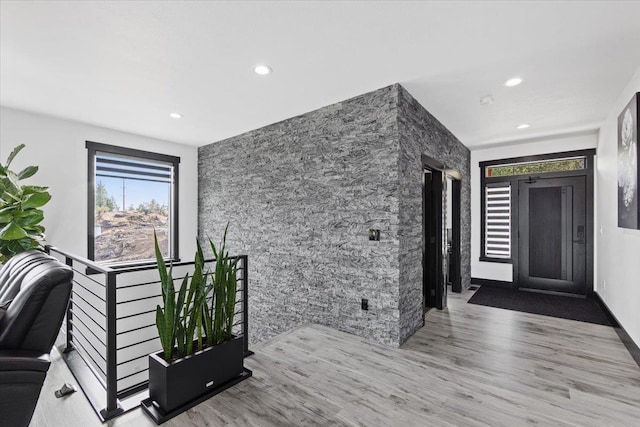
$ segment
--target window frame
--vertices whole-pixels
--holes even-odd
[[[483,242],[481,257],[497,262],[510,262],[513,255],[513,243],[514,241],[513,236],[514,226],[513,221],[514,217],[513,215],[514,187],[512,182],[503,180],[500,181],[496,180],[495,182],[485,183],[483,190],[483,204],[482,218],[483,222],[482,226],[483,234],[482,236]],[[509,188],[509,209],[510,213],[509,218],[509,257],[486,256],[486,244],[486,230],[487,226],[486,209],[486,192],[487,188],[493,188],[502,188],[506,187]]]
[[[162,154],[85,140],[88,153],[88,194],[87,203],[88,207],[87,236],[87,258],[95,262],[95,195],[96,173],[96,156],[97,152],[125,156],[150,161],[159,161],[172,164],[173,168],[173,181],[171,186],[170,227],[170,254],[166,261],[179,262],[179,169],[180,157]],[[155,264],[153,260],[136,260],[113,263],[102,261],[100,263],[116,269]]]
[[[564,177],[571,176],[588,176],[593,174],[595,149],[585,149],[587,150],[570,151],[538,155],[508,158],[479,162],[481,202],[481,219],[480,254],[479,261],[485,262],[513,264],[515,269],[518,257],[518,237],[519,181],[529,178],[535,179]],[[486,201],[485,196],[486,186],[509,184],[511,188],[511,258],[503,258],[489,257],[485,255],[486,233]],[[486,167],[497,166],[508,164],[533,162],[566,158],[568,157],[585,157],[585,168],[581,170],[564,171],[506,176],[486,177]]]

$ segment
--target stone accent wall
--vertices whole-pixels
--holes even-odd
[[[405,342],[413,333],[424,325],[423,311],[422,252],[423,238],[422,223],[423,219],[422,180],[423,169],[421,155],[424,154],[444,164],[449,168],[457,170],[462,176],[461,189],[461,280],[463,289],[470,285],[471,216],[470,207],[470,151],[449,131],[405,90],[402,86],[398,85],[398,125],[400,145],[399,160],[399,193],[400,215],[399,219],[400,309],[400,343]]]
[[[421,208],[421,171],[415,169],[421,151],[448,164],[463,165],[458,170],[468,179],[469,152],[399,85],[393,85],[198,149],[199,187],[198,229],[201,238],[208,236],[218,241],[226,223],[230,222],[228,241],[231,252],[249,255],[250,287],[249,314],[250,338],[253,343],[263,341],[304,323],[319,323],[388,345],[398,346],[422,324]],[[469,182],[463,182],[463,285],[469,286]],[[367,240],[369,228],[381,229],[381,240],[377,242]],[[361,310],[361,298],[369,299],[369,311]]]
[[[230,220],[229,245],[231,252],[248,254],[250,277],[249,323],[251,342],[262,341],[306,322],[319,323],[389,345],[399,345],[398,280],[398,173],[397,88],[391,86],[207,146],[199,148],[199,235],[219,239],[226,222]],[[374,242],[368,240],[368,228],[381,229],[381,241]],[[369,311],[361,311],[361,297],[369,300]]]

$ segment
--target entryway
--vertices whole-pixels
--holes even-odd
[[[519,216],[518,221],[519,239],[518,288],[586,295],[586,193],[584,176],[559,178],[519,180],[518,184],[519,200]]]
[[[482,196],[481,201],[481,252],[480,261],[507,264],[512,264],[512,281],[485,280],[483,285],[506,286],[513,289],[560,294],[570,296],[591,297],[593,292],[594,206],[594,182],[593,178],[595,150],[576,151],[497,160],[480,163]]]

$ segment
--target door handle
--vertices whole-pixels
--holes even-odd
[[[585,243],[584,239],[576,239],[578,240],[573,240],[573,243],[583,244]]]

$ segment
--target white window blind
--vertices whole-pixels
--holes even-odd
[[[485,256],[493,258],[511,258],[511,189],[510,184],[506,183],[502,185],[487,187],[485,189]]]

